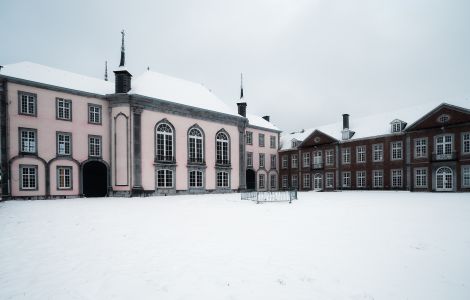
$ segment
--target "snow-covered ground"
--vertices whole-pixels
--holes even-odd
[[[240,194],[160,197],[124,199],[120,198],[35,201],[12,201],[0,203],[0,299],[280,299],[470,299],[470,194],[409,193],[405,192],[351,192],[321,193],[299,193],[299,200],[292,203],[271,203],[259,204],[239,200]]]

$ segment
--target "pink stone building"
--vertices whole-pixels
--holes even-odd
[[[187,193],[228,192],[249,188],[261,190],[276,190],[278,180],[278,163],[279,129],[269,122],[269,117],[263,118],[246,114],[246,102],[239,103],[238,112],[221,101],[204,86],[147,70],[135,79],[125,68],[124,44],[121,53],[121,64],[115,72],[115,83],[76,74],[28,62],[9,65],[0,70],[0,128],[2,192],[4,198],[41,198],[115,195],[124,196]]]

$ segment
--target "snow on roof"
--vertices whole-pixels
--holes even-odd
[[[408,107],[397,110],[359,118],[354,118],[354,116],[350,116],[350,130],[356,132],[349,141],[369,137],[385,135],[391,133],[390,122],[397,119],[406,122],[408,127],[429,112],[435,108],[442,104],[442,102],[430,102],[422,104]],[[305,140],[312,133],[316,130],[320,131],[340,141],[342,140],[342,115],[341,121],[296,132],[281,134],[281,150],[286,150],[292,148],[291,140],[295,139],[301,141]],[[464,100],[460,101],[446,101],[445,103],[465,108],[470,108],[470,102]]]
[[[212,93],[209,89],[202,85],[181,79],[173,77],[152,71],[148,70],[132,81],[132,88],[129,92],[129,94],[136,94],[168,101],[190,106],[197,107],[208,110],[239,116],[235,110],[231,108]]]
[[[86,76],[34,63],[25,61],[17,63],[6,65],[0,71],[0,75],[3,75],[15,78],[27,80],[69,89],[102,95],[114,93],[114,83],[100,79]]]
[[[255,115],[247,114],[247,116],[246,116],[249,122],[249,125],[265,128],[272,130],[280,131],[281,130],[270,122],[267,121],[263,118],[259,116]]]

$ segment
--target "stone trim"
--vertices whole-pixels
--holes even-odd
[[[56,106],[56,120],[67,121],[72,122],[73,120],[73,106],[72,101],[71,99],[67,99],[58,97],[56,97],[55,108]],[[68,119],[64,118],[60,118],[59,115],[59,100],[64,100],[65,102],[70,104],[70,118]]]
[[[88,124],[95,125],[102,125],[103,115],[103,110],[102,105],[98,104],[90,103],[88,103],[87,110],[87,116]],[[91,122],[90,119],[90,107],[99,107],[99,110],[100,122]]]
[[[19,177],[20,175],[19,182],[19,190],[22,191],[38,191],[39,189],[39,182],[38,165],[26,164],[19,164]],[[36,185],[35,188],[23,188],[23,168],[34,168],[35,170],[35,181]]]
[[[142,188],[142,161],[141,155],[142,151],[141,146],[141,117],[142,109],[137,107],[133,107],[133,157],[134,155],[133,162],[134,160],[133,167],[134,179],[133,188],[140,189]]]
[[[72,157],[73,155],[73,137],[71,132],[68,132],[56,131],[56,156],[59,157]],[[70,153],[68,154],[60,154],[59,151],[59,135],[66,135],[70,136]]]
[[[23,91],[18,91],[18,115],[21,115],[33,117],[37,117],[38,105],[38,99],[37,94],[29,92]],[[34,114],[22,113],[21,108],[22,102],[21,95],[34,96]]]
[[[114,169],[114,185],[117,186],[129,186],[129,133],[129,117],[124,114],[124,113],[121,112],[114,116],[114,128],[114,160],[115,164]],[[126,184],[122,184],[118,185],[117,182],[117,169],[116,165],[117,159],[117,150],[116,152],[117,146],[117,134],[116,127],[117,119],[121,116],[125,117],[126,121],[126,170],[127,168]]]
[[[21,156],[21,154],[26,155],[38,155],[38,143],[39,145],[38,136],[38,130],[34,128],[32,128],[18,127],[18,151]],[[35,152],[23,152],[22,149],[22,141],[21,132],[23,131],[31,131],[35,132]]]
[[[176,164],[154,164],[155,168],[155,174],[154,172],[155,178],[155,195],[163,195],[176,194]],[[171,170],[172,172],[172,180],[173,184],[172,187],[166,188],[162,188],[158,187],[158,171],[160,170]]]
[[[71,166],[56,165],[56,190],[59,191],[69,190],[73,190],[73,167]],[[60,177],[59,170],[61,168],[67,168],[71,170],[70,173],[70,178],[71,186],[69,187],[64,188],[60,188],[59,184],[60,180],[59,175]]]

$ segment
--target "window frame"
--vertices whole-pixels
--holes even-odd
[[[230,172],[222,170],[220,170],[216,172],[216,187],[219,189],[229,189],[230,187]],[[225,179],[223,175],[225,175],[223,174],[227,175],[226,181],[227,179],[227,186],[223,185]],[[221,181],[222,185],[218,185]],[[220,178],[220,182],[219,180]]]
[[[203,130],[199,126],[193,125],[188,129],[187,134],[187,159],[190,164],[205,164],[205,135]],[[190,135],[193,130],[197,131],[201,135]],[[197,142],[200,141],[200,144]]]
[[[73,133],[69,132],[56,131],[56,156],[65,157],[69,157],[73,156],[73,145],[72,134]],[[69,153],[67,154],[60,153],[59,138],[60,135],[67,136],[69,137]]]
[[[270,135],[270,148],[272,149],[276,149],[276,136],[274,135]]]
[[[163,169],[158,169],[157,172],[156,188],[159,189],[173,189],[175,186],[175,171],[171,169],[167,168],[161,168]],[[164,186],[160,185],[160,172],[163,172],[163,178]],[[167,185],[169,177],[171,178],[171,186],[169,186]],[[168,175],[169,172],[171,172],[171,176],[169,176]]]
[[[422,137],[420,138],[415,138],[414,141],[414,158],[417,159],[427,158],[428,156],[428,138],[426,137]],[[424,153],[425,154],[421,153],[419,156],[418,153],[418,146],[420,149],[424,148]],[[423,140],[425,144],[423,145],[417,145],[418,142],[423,142]],[[422,152],[423,152],[423,151],[419,151]]]
[[[21,191],[38,191],[39,187],[38,165],[28,164],[20,164],[19,167],[19,172],[20,176],[19,189]],[[24,175],[23,170],[24,168],[33,169],[35,170],[34,178],[35,180],[35,187],[32,188],[28,187],[24,187]],[[30,174],[27,175],[31,176]]]
[[[18,115],[29,116],[33,117],[37,117],[37,113],[38,107],[37,102],[37,94],[29,92],[23,91],[18,91]],[[24,113],[22,110],[22,97],[23,95],[29,97],[33,97],[34,111],[33,113],[29,113],[29,112]],[[28,98],[27,109],[28,110],[29,103],[29,99]]]
[[[38,130],[34,128],[30,128],[20,127],[18,129],[18,144],[19,148],[18,149],[20,154],[27,155],[37,155],[38,153]],[[22,132],[33,132],[34,134],[34,150],[36,151],[24,151],[23,149],[23,145]],[[30,143],[29,140],[28,143]]]
[[[270,181],[270,189],[273,190],[277,189],[277,175],[275,174],[271,174],[269,175]]]
[[[266,180],[265,175],[267,175],[263,173],[259,173],[258,176],[258,188],[261,189],[266,189]]]
[[[169,163],[175,163],[176,143],[175,138],[176,134],[174,126],[170,122],[164,119],[156,123],[154,130],[154,156],[156,162]],[[159,131],[159,126],[164,125],[168,126],[171,132],[163,131]],[[161,139],[163,143],[161,147],[159,147],[160,145],[159,135],[162,135]],[[159,154],[161,149],[163,151],[163,155]],[[172,155],[167,155],[169,151]],[[171,136],[171,143],[169,142],[170,138]],[[171,147],[171,151],[167,150]]]
[[[377,168],[376,170],[372,170],[372,187],[377,189],[380,188],[384,188],[384,173],[382,169],[378,170]],[[381,178],[381,185],[376,185],[376,174],[380,174],[382,176],[377,176],[377,178]]]
[[[281,168],[284,169],[288,169],[289,161],[289,157],[286,153],[286,155],[282,155],[282,159]]]
[[[265,153],[259,153],[259,168],[265,168],[266,163],[265,158]]]
[[[291,174],[291,187],[296,188],[294,189],[298,189],[298,176],[297,174],[293,174],[292,176]],[[296,184],[293,183],[295,182]],[[295,181],[294,179],[295,177]]]
[[[350,171],[345,171],[341,172],[341,187],[344,188],[351,188],[352,186],[352,175]],[[344,182],[347,181],[347,184]],[[349,176],[346,176],[347,175]]]
[[[367,184],[367,172],[364,170],[359,170],[357,171],[356,172],[356,188],[366,188]],[[362,179],[363,181],[363,182],[361,181]]]
[[[302,177],[303,177],[302,180],[303,185],[302,183],[303,188],[311,188],[311,181],[310,174],[308,173],[304,173]]]
[[[258,133],[258,143],[259,147],[265,147],[265,134],[263,133]]]
[[[303,152],[302,155],[302,164],[303,168],[307,168],[310,167],[310,152]]]
[[[334,149],[327,149],[329,150],[325,150],[325,166],[334,166],[335,164],[335,160],[334,158],[335,154]],[[331,164],[329,161],[330,157],[331,159]]]
[[[366,163],[367,161],[367,147],[364,145],[358,145],[360,146],[356,146],[356,163]],[[361,157],[363,157],[363,160],[360,160]],[[361,153],[360,150],[363,150]]]
[[[461,143],[462,147],[461,152],[465,155],[470,154],[470,132],[462,132],[461,135]],[[468,151],[465,151],[465,143],[468,143]],[[468,135],[468,138],[464,137],[467,135]]]
[[[273,170],[277,169],[277,155],[275,154],[271,154],[270,156],[270,160],[271,166],[270,164],[270,169],[275,169]]]
[[[372,161],[375,162],[383,162],[384,160],[384,144],[382,143],[377,143],[372,145]],[[381,157],[380,159],[376,159],[375,157],[375,153],[377,152],[381,153]],[[380,151],[376,151],[375,146],[380,146]]]
[[[253,168],[253,152],[248,152],[247,150],[247,167],[249,167]]]
[[[428,167],[418,167],[413,169],[413,183],[415,188],[428,188],[429,175],[428,172]],[[426,174],[420,174],[418,175],[425,178],[425,185],[421,184],[422,185],[418,185],[418,176],[417,171],[422,171],[424,170]]]
[[[403,142],[401,141],[393,141],[391,142],[390,143],[390,160],[394,161],[403,160]],[[393,147],[397,145],[401,145],[399,146],[399,150],[400,151],[395,153],[399,153],[399,157],[394,157],[394,149],[395,151],[399,151],[395,149]]]
[[[334,188],[335,180],[334,172],[326,172],[325,175],[325,188]],[[329,180],[331,180],[331,185],[327,184],[329,183]]]
[[[341,148],[341,153],[342,163],[343,165],[347,165],[351,164],[351,148],[349,147],[344,147],[346,148]],[[348,158],[347,160],[345,159],[346,157]]]
[[[73,112],[72,107],[72,100],[59,97],[56,97],[56,120],[71,121],[72,121],[73,117],[72,112]],[[62,100],[64,103],[69,105],[69,118],[62,117],[61,119],[60,114],[59,104]],[[65,109],[64,107],[64,111],[65,113]]]
[[[103,114],[102,105],[99,104],[89,103],[88,102],[87,111],[88,124],[97,125],[102,125],[102,118]],[[95,122],[95,120],[91,120],[90,115],[90,108],[93,108],[91,107],[98,108],[99,110],[99,122]],[[96,112],[93,112],[93,114],[96,114]]]
[[[198,169],[189,169],[188,172],[188,189],[204,189],[205,178],[204,173],[205,173],[204,170]],[[194,174],[194,185],[192,185],[192,174]],[[200,179],[199,177],[200,174]]]
[[[292,154],[291,157],[291,168],[293,169],[297,169],[298,167],[298,154],[296,153],[294,154]],[[295,165],[294,163],[295,160]]]
[[[231,139],[229,134],[223,128],[216,133],[215,138],[215,156],[216,164],[219,165],[230,166],[231,164]],[[222,159],[224,158],[224,149],[223,144],[226,144],[226,154],[225,152],[226,159]],[[227,139],[225,140],[218,137],[221,134],[225,135]],[[221,146],[221,148],[219,152],[219,150],[219,146]],[[220,152],[220,156],[219,155]]]
[[[246,144],[249,145],[253,145],[253,133],[252,131],[248,131],[247,129],[246,134]]]
[[[461,184],[462,188],[470,188],[470,165],[462,165],[461,168],[461,176],[462,180]],[[465,181],[465,170],[468,170],[468,181],[466,184]]]
[[[56,167],[56,190],[61,190],[59,191],[66,190],[72,190],[73,188],[73,167],[71,166],[67,166],[59,165],[57,166]],[[61,180],[60,179],[61,174],[60,173],[60,169],[69,170],[70,172],[69,176],[70,186],[68,187],[61,187],[60,184]]]
[[[402,188],[403,186],[403,173],[404,173],[402,169],[391,169],[390,172],[390,184],[391,188]],[[394,177],[395,178],[394,172],[400,172],[399,175],[400,180],[399,183],[401,184],[397,185],[394,181]]]
[[[282,175],[282,179],[281,177],[282,183],[282,188],[288,188],[289,184],[288,175]]]
[[[101,158],[103,154],[103,147],[102,136],[98,135],[88,135],[88,156],[90,157],[97,158]],[[100,151],[99,155],[94,154],[92,155],[90,151],[91,142],[90,144],[92,138],[100,141],[99,146]],[[96,148],[96,145],[95,146]]]

